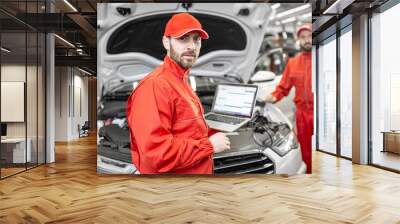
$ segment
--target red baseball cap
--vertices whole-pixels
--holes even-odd
[[[178,38],[188,33],[193,31],[197,31],[202,39],[208,39],[209,37],[208,33],[202,29],[202,26],[200,22],[194,17],[188,13],[181,13],[173,15],[167,23],[165,29],[164,36],[169,36],[174,38]]]
[[[298,28],[297,33],[296,32],[297,37],[299,36],[300,32],[304,30],[308,30],[312,32],[312,24],[308,23],[306,23],[304,24]]]

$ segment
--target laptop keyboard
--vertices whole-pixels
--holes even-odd
[[[215,114],[210,114],[205,117],[208,120],[216,121],[230,124],[234,125],[239,124],[245,120],[246,119],[234,117],[223,116]]]

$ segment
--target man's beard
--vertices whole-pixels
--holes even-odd
[[[174,50],[171,44],[170,45],[170,57],[178,64],[182,67],[186,69],[191,68],[196,61],[197,60],[197,56],[195,52],[185,52],[180,55]],[[190,60],[186,60],[182,57],[185,55],[189,55],[194,57]]]
[[[310,44],[305,45],[307,44],[305,44],[300,46],[301,50],[301,51],[305,51],[308,52],[312,50],[312,45]]]

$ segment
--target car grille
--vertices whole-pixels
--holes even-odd
[[[227,174],[244,174],[248,173],[263,174],[274,174],[274,163],[264,154],[258,150],[252,150],[245,152],[240,152],[218,156],[216,155],[214,158],[214,173],[218,174],[222,173]]]
[[[101,144],[97,146],[97,154],[108,158],[124,162],[128,163],[132,163],[131,158],[130,148],[123,148],[117,149],[109,147],[106,146]]]

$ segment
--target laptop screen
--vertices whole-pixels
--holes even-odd
[[[253,111],[257,93],[257,86],[251,85],[246,85],[224,84],[218,85],[213,105],[212,111],[216,113],[239,116],[251,117]]]

